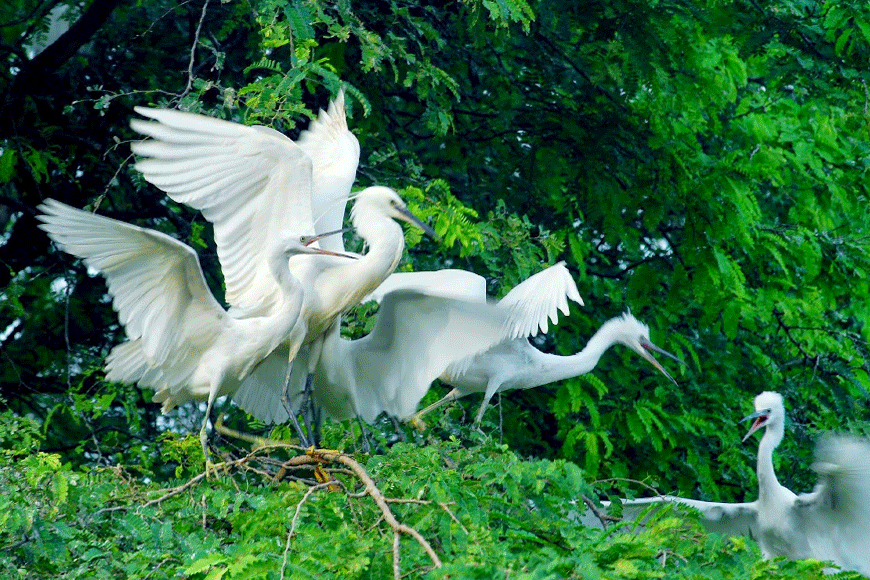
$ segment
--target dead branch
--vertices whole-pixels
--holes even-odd
[[[372,498],[381,511],[383,520],[390,526],[394,533],[393,548],[394,559],[393,564],[394,578],[400,578],[400,554],[399,550],[401,533],[410,536],[423,548],[436,568],[442,567],[442,561],[429,543],[417,530],[398,521],[388,505],[390,501],[383,494],[363,466],[350,456],[334,450],[316,449],[312,447],[304,451],[305,455],[297,455],[283,462],[272,480],[276,482],[285,477],[288,472],[301,468],[313,469],[321,477],[328,473],[320,467],[331,463],[343,466],[364,485],[364,494]],[[228,471],[232,468],[252,469],[247,463],[255,459],[260,460],[257,456],[273,449],[284,449],[303,450],[296,445],[260,438],[254,438],[254,443],[258,446],[241,459],[226,462],[221,466]],[[305,494],[297,507],[291,526],[288,542],[295,530],[295,524],[302,505],[312,493],[323,488],[334,489],[340,485],[350,497],[351,493],[344,484],[330,477],[329,480],[316,483]],[[183,492],[206,477],[204,472],[186,483],[170,490],[162,496],[144,505],[151,505]],[[216,426],[217,430],[228,435],[250,440],[250,436],[246,436],[223,425],[222,417],[219,417]],[[458,521],[443,504],[439,504],[451,516],[454,521]]]
[[[583,501],[586,505],[599,520],[604,528],[607,529],[607,524],[621,521],[621,518],[609,515],[600,510],[588,496],[582,494]]]
[[[336,452],[320,450],[309,450],[306,456],[300,456],[292,459],[287,463],[295,463],[303,458],[320,461],[339,463],[351,470],[364,485],[366,493],[372,498],[381,510],[383,518],[394,531],[394,559],[393,566],[395,578],[400,578],[399,569],[399,534],[409,535],[419,543],[429,556],[436,568],[440,568],[442,564],[440,559],[426,539],[414,529],[400,522],[396,519],[389,506],[387,500],[366,471],[356,460],[349,456]]]

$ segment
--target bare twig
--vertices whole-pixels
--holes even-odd
[[[291,525],[287,535],[283,557],[280,579],[284,580],[291,539],[295,533],[296,524],[303,505],[306,501],[314,492],[329,486],[333,482],[326,482],[313,485],[306,492],[300,501],[297,505],[294,515],[291,521]]]
[[[394,539],[394,574],[399,564],[398,539],[398,534],[405,534],[410,536],[419,543],[430,558],[437,569],[443,565],[440,559],[426,539],[414,529],[398,521],[390,509],[387,500],[366,471],[358,462],[351,457],[337,452],[310,449],[306,455],[293,458],[287,462],[293,464],[300,463],[307,459],[320,462],[332,462],[341,464],[350,469],[360,481],[364,484],[366,493],[372,498],[381,510],[383,518],[392,529],[396,535]]]
[[[642,481],[634,479],[628,478],[609,478],[597,480],[592,482],[592,486],[602,483],[623,482],[635,484],[639,485],[645,488],[657,496],[664,497],[662,493],[654,487]]]
[[[604,528],[606,528],[608,523],[612,523],[621,521],[621,518],[609,515],[598,509],[598,508],[590,498],[585,495],[582,495],[582,500],[599,520]]]
[[[186,87],[179,98],[182,98],[188,94],[192,88],[194,76],[194,66],[196,50],[199,43],[199,39],[201,31],[207,12],[209,0],[205,0],[197,27],[195,33],[190,52],[190,56],[188,70],[188,77]]]
[[[469,534],[468,530],[458,519],[448,507],[448,504],[444,502],[438,502],[438,504],[448,515],[457,525],[459,525],[465,534]]]

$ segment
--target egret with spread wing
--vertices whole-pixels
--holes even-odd
[[[462,299],[460,291],[454,299],[445,291],[438,295],[412,288],[395,290],[379,297],[381,302],[374,327],[367,336],[354,340],[343,339],[337,332],[327,332],[319,359],[315,365],[313,395],[320,408],[337,421],[355,417],[371,422],[382,412],[404,419],[412,414],[433,380],[445,371],[448,366],[486,349],[510,336],[512,328],[508,310],[487,303]],[[267,358],[272,370],[252,374],[259,382],[256,400],[246,400],[246,392],[240,390],[234,400],[244,408],[257,409],[256,416],[268,414],[277,404],[282,388],[276,377],[284,377],[287,361],[278,355]],[[310,350],[302,348],[292,369],[291,384],[299,384],[304,380]],[[471,273],[457,270],[452,288],[469,281],[475,285],[484,279]],[[448,272],[440,271],[442,281]],[[479,291],[485,295],[485,285]]]
[[[76,209],[49,198],[40,207],[40,226],[64,250],[83,259],[85,263],[103,274],[128,340],[112,350],[107,359],[107,379],[155,389],[155,402],[162,402],[164,412],[191,400],[207,400],[207,408],[200,435],[204,453],[208,460],[206,427],[216,397],[234,393],[250,373],[282,343],[288,345],[288,358],[295,356],[305,337],[305,327],[297,325],[303,301],[300,283],[290,274],[288,263],[302,255],[339,255],[308,245],[317,239],[285,231],[271,240],[266,254],[272,277],[280,293],[280,300],[269,314],[255,314],[231,308],[228,312],[216,301],[207,286],[196,254],[192,248],[166,234]]]
[[[567,316],[570,300],[583,304],[575,284],[563,261],[526,279],[510,291],[497,305],[509,312],[511,332],[510,336],[489,349],[466,360],[450,365],[440,377],[442,381],[454,387],[447,395],[415,415],[414,421],[450,401],[477,392],[484,392],[484,398],[475,420],[479,423],[490,400],[497,392],[514,389],[528,389],[590,372],[596,365],[601,355],[613,344],[622,343],[638,353],[672,381],[673,379],[650,353],[655,352],[680,360],[650,342],[648,327],[638,321],[629,313],[607,321],[591,339],[581,352],[570,356],[561,356],[540,352],[527,339],[548,330],[548,322],[557,322],[559,310]],[[426,288],[427,292],[480,301],[486,300],[484,278],[476,282],[473,273],[451,270],[439,277],[437,272],[426,272],[415,278],[416,273],[394,274],[371,295],[372,299],[381,299],[387,292],[400,288]]]
[[[375,325],[367,336],[354,340],[346,340],[337,335],[327,335],[320,359],[316,367],[314,396],[323,409],[334,418],[340,420],[356,416],[371,423],[381,412],[405,420],[412,415],[433,381],[451,365],[491,347],[510,335],[510,320],[507,311],[494,305],[438,296],[414,290],[397,290],[387,294],[382,300]]]
[[[359,143],[346,126],[343,92],[339,94],[327,111],[295,142],[274,129],[262,126],[247,126],[202,115],[172,110],[135,107],[136,112],[154,121],[131,120],[132,129],[152,138],[132,144],[132,151],[141,157],[135,166],[146,180],[165,192],[174,200],[201,211],[204,217],[213,224],[218,256],[225,279],[227,301],[236,308],[252,311],[268,311],[280,302],[280,293],[268,267],[266,252],[270,241],[283,229],[320,234],[340,228],[359,158]],[[329,250],[342,252],[341,238],[335,238]]]
[[[755,412],[744,419],[754,421],[744,440],[761,428],[765,430],[760,442],[757,460],[758,499],[752,502],[740,503],[709,502],[669,496],[622,501],[624,518],[634,519],[653,504],[668,503],[688,506],[700,512],[702,524],[710,531],[730,535],[749,535],[757,541],[765,558],[814,559],[833,562],[841,568],[870,576],[870,440],[850,436],[825,434],[816,446],[813,468],[820,476],[814,491],[798,495],[779,483],[773,465],[772,455],[784,437],[785,412],[781,395],[774,392],[763,392],[755,398]]]
[[[194,114],[137,107],[137,112],[157,122],[133,120],[133,129],[153,138],[134,145],[132,150],[144,158],[135,165],[147,180],[164,191],[174,200],[201,211],[206,219],[213,223],[219,260],[225,273],[227,301],[236,308],[257,313],[272,313],[281,296],[269,273],[263,247],[289,222],[296,229],[320,231],[340,224],[358,163],[359,144],[346,125],[342,92],[297,143],[271,128],[256,126],[251,127]],[[404,234],[395,220],[407,221],[434,237],[434,231],[412,215],[395,191],[385,187],[370,187],[358,193],[352,213],[352,225],[369,246],[369,252],[352,263],[328,263],[322,260],[299,260],[290,265],[292,274],[302,283],[304,298],[301,317],[307,328],[304,342],[310,375],[319,358],[325,334],[337,331],[339,316],[382,282],[395,268],[404,250]],[[288,417],[284,412],[266,412],[266,419],[279,421]],[[240,401],[252,401],[243,384]],[[279,368],[281,363],[272,359],[264,368]],[[269,382],[266,377],[253,377],[251,384]],[[259,404],[248,412],[256,413],[265,408]],[[288,391],[302,390],[288,385]]]

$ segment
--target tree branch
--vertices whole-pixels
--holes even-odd
[[[74,24],[54,42],[30,60],[21,64],[20,71],[15,77],[2,107],[5,111],[0,122],[0,134],[12,132],[23,113],[27,96],[38,94],[47,83],[47,78],[77,53],[82,46],[91,40],[94,35],[105,23],[113,11],[122,0],[95,0]]]

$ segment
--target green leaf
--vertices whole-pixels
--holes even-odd
[[[224,554],[211,554],[198,559],[184,569],[184,574],[186,578],[213,568],[212,572],[219,569],[220,575],[216,577],[219,578],[227,571],[226,567],[216,568],[220,565],[226,564],[228,561]]]
[[[7,146],[4,146],[0,155],[0,183],[7,183],[12,180],[17,162],[17,155],[14,149]]]

